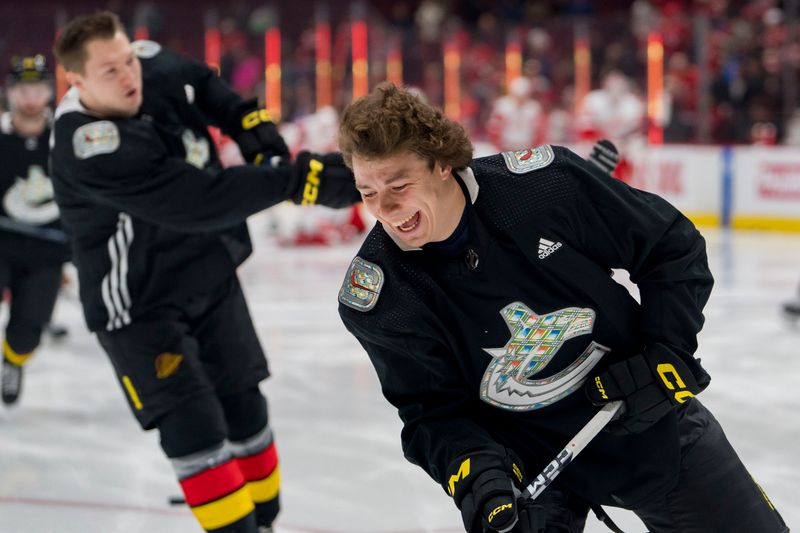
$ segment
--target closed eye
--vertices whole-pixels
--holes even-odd
[[[395,192],[401,192],[407,188],[408,184],[405,184],[401,185],[392,187],[392,190]]]

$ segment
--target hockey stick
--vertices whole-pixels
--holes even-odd
[[[614,401],[607,404],[590,419],[588,423],[575,435],[565,447],[526,488],[521,494],[519,498],[528,499],[536,499],[552,482],[613,418],[623,405],[622,401]]]
[[[68,243],[66,235],[62,230],[51,228],[30,225],[22,223],[8,217],[0,216],[0,229],[22,234],[44,240],[59,243]]]

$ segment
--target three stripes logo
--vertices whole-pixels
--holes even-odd
[[[540,238],[539,242],[538,251],[538,257],[541,259],[545,259],[556,251],[562,246],[562,242],[555,242],[548,240],[544,238]]]

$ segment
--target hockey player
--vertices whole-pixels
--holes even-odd
[[[0,115],[0,257],[0,293],[6,287],[10,293],[9,318],[2,346],[2,399],[5,404],[14,404],[20,398],[24,366],[38,346],[53,309],[61,282],[62,266],[68,257],[66,238],[59,226],[59,212],[53,197],[52,183],[47,175],[51,113],[49,106],[53,95],[52,84],[43,55],[14,58],[7,84],[9,111]]]
[[[247,533],[270,530],[279,508],[279,469],[266,403],[258,383],[270,375],[235,270],[252,251],[245,217],[288,198],[299,203],[349,206],[358,199],[350,173],[337,154],[321,156],[305,152],[290,164],[285,145],[265,111],[243,101],[207,67],[172,53],[151,41],[130,42],[116,15],[104,12],[76,18],[65,27],[54,49],[72,87],[56,109],[52,155],[55,194],[72,247],[86,321],[110,358],[133,413],[144,430],[158,428],[162,448],[171,461],[187,502],[205,531]],[[255,163],[222,170],[206,127],[212,123],[237,141],[246,160]]]
[[[710,378],[693,356],[712,284],[702,237],[687,219],[661,198],[629,187],[563,147],[543,146],[476,159],[462,128],[394,85],[384,85],[350,105],[343,114],[339,145],[367,208],[378,220],[349,269],[339,294],[341,320],[369,354],[387,399],[397,408],[404,425],[401,436],[405,457],[421,467],[453,497],[468,532],[499,531],[583,531],[588,509],[608,505],[632,509],[653,532],[788,531],[774,507],[748,474],[711,413],[693,397],[707,387]],[[535,477],[603,404],[622,399],[626,412],[596,437],[535,502],[515,499],[528,474]],[[609,275],[612,268],[626,268],[641,292],[641,305]]]

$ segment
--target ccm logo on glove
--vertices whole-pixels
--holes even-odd
[[[242,117],[241,124],[243,130],[249,130],[262,123],[263,122],[272,122],[271,116],[267,109],[257,109],[246,114]]]
[[[301,205],[314,205],[317,201],[319,193],[320,178],[319,175],[325,165],[316,159],[311,159],[308,164],[309,166],[309,171],[306,176],[306,181],[304,187]]]
[[[678,389],[674,394],[675,401],[679,403],[684,403],[689,397],[693,397],[695,395],[690,391],[686,389],[686,385],[672,364],[664,363],[657,365],[657,372],[667,389],[671,391],[676,389]],[[674,385],[670,379],[670,374],[674,379]]]

